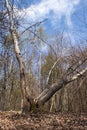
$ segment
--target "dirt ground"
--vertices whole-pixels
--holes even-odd
[[[43,113],[39,112],[33,113],[29,113],[28,115],[24,115],[19,112],[11,111],[6,111],[4,112],[0,112],[0,130],[87,130],[87,115],[86,113],[80,114],[72,114],[74,113],[70,114],[66,113],[67,114],[61,113],[49,113],[47,112]]]

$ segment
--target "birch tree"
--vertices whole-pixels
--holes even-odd
[[[9,3],[9,0],[5,0],[7,12],[8,13],[9,21],[10,28],[9,29],[12,36],[14,48],[15,54],[19,65],[20,73],[20,85],[22,97],[22,111],[23,113],[27,113],[33,109],[35,109],[42,106],[43,105],[58,91],[65,86],[71,82],[75,80],[84,75],[84,72],[85,74],[87,70],[87,66],[82,70],[78,72],[71,76],[68,75],[68,69],[66,72],[63,76],[54,83],[51,85],[49,87],[48,83],[45,88],[47,88],[39,95],[38,96],[38,97],[34,99],[33,97],[29,95],[27,91],[26,81],[26,77],[25,73],[26,74],[25,70],[26,68],[23,57],[22,58],[21,52],[19,47],[19,43],[18,38],[16,34],[16,30],[13,18],[13,12],[11,7]],[[78,67],[82,65],[82,64],[83,63],[79,64],[80,65],[76,67]],[[87,60],[86,58],[85,61]]]

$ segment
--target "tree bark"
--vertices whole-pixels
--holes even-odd
[[[10,27],[10,31],[13,39],[14,47],[15,52],[17,60],[18,60],[20,71],[20,84],[22,95],[22,112],[27,113],[30,111],[31,111],[31,109],[42,106],[43,105],[58,91],[66,85],[71,82],[75,80],[81,76],[87,71],[87,67],[83,70],[72,77],[73,78],[67,79],[67,75],[65,78],[65,76],[57,81],[57,82],[53,84],[49,87],[49,86],[35,99],[34,100],[28,95],[26,87],[25,69],[25,67],[21,54],[20,49],[18,43],[18,39],[16,35],[16,31],[14,25],[13,17],[12,15],[12,11],[10,6],[8,0],[5,0],[6,4],[6,7],[8,12]]]
[[[6,63],[4,63],[4,79],[2,87],[1,96],[1,101],[0,110],[4,111],[5,109],[5,99],[6,87]]]
[[[19,64],[20,74],[20,84],[22,95],[22,112],[27,113],[30,109],[30,104],[31,100],[30,102],[31,99],[29,99],[29,96],[27,92],[26,85],[25,71],[25,67],[21,54],[18,42],[18,37],[17,39],[16,31],[14,25],[13,17],[12,14],[13,16],[12,12],[13,13],[9,4],[8,0],[5,0],[6,4],[6,6],[9,18],[10,30],[13,40],[14,48],[17,60]]]
[[[45,103],[58,91],[66,85],[71,82],[77,79],[83,75],[87,70],[87,67],[81,71],[80,72],[76,74],[72,77],[69,79],[68,80],[67,75],[64,79],[64,77],[60,79],[55,83],[53,84],[49,87],[44,90],[35,100],[36,103],[38,107],[42,105],[44,105],[44,103]]]

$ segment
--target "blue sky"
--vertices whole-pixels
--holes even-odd
[[[75,39],[78,40],[83,39],[83,40],[87,38],[87,33],[86,35],[87,29],[87,0],[27,0],[17,0],[17,4],[20,6],[21,10],[19,9],[17,9],[18,13],[17,12],[17,16],[21,16],[22,19],[23,17],[23,24],[26,28],[26,23],[31,24],[41,21],[47,18],[48,20],[43,24],[44,28],[46,31],[48,35],[53,35],[58,31],[64,30],[65,34],[65,35],[69,34],[71,38],[71,39]],[[21,1],[21,5],[20,2],[20,1]],[[17,6],[16,8],[18,8]]]

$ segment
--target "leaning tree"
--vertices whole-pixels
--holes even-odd
[[[42,93],[39,95],[38,96],[38,97],[34,99],[31,95],[29,95],[27,91],[26,80],[26,75],[25,70],[26,68],[25,63],[20,50],[19,45],[19,41],[17,35],[17,30],[16,30],[14,21],[13,17],[14,13],[12,8],[9,2],[9,0],[5,0],[5,5],[6,7],[9,20],[9,29],[12,36],[14,48],[15,53],[18,63],[20,71],[20,85],[22,96],[22,111],[23,113],[27,113],[33,109],[38,108],[39,108],[43,105],[58,91],[66,85],[80,77],[87,71],[87,67],[86,67],[80,71],[71,76],[69,76],[68,72],[68,68],[65,74],[53,84],[52,85],[46,84],[46,86]],[[78,67],[82,65],[87,59],[84,60],[80,63],[78,64],[80,65],[73,69],[74,72],[77,68]],[[57,63],[54,63],[54,67],[55,65]]]

